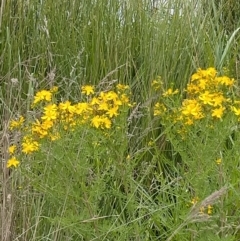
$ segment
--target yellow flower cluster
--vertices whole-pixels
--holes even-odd
[[[180,122],[186,125],[193,125],[197,121],[206,117],[215,119],[221,119],[229,108],[236,116],[240,116],[240,102],[235,101],[232,105],[232,101],[229,96],[234,85],[234,80],[226,76],[217,76],[217,71],[213,68],[209,68],[205,70],[199,68],[197,72],[192,75],[190,81],[187,85],[185,92],[186,92],[186,98],[182,101],[180,106],[173,108],[172,106],[170,111],[166,106],[167,102],[166,97],[168,97],[178,93],[178,90],[174,90],[170,89],[163,93],[162,94],[161,102],[157,102],[154,107],[154,115],[159,116],[166,117],[166,110],[171,114],[166,118],[168,118],[175,122]]]
[[[21,128],[23,125],[25,120],[23,116],[20,116],[17,120],[13,120],[10,122],[9,129],[11,130]]]
[[[16,156],[14,155],[16,151],[17,148],[16,145],[10,145],[8,149],[8,153],[10,157],[7,162],[7,168],[13,167],[17,167],[20,163]],[[25,120],[23,116],[18,117],[20,118],[14,120],[13,118],[9,124],[9,129],[12,130],[21,130],[23,127]]]
[[[39,143],[32,138],[33,137],[24,136],[22,144],[22,152],[26,154],[30,154],[31,153],[39,150]]]
[[[10,156],[9,161],[8,159],[7,166],[8,168],[12,166],[17,167],[19,165],[19,161],[18,160],[14,155],[14,154],[16,150],[16,145],[12,145],[10,146],[9,147],[8,152]]]
[[[21,152],[24,154],[30,154],[39,150],[40,146],[39,140],[46,138],[49,140],[53,141],[60,138],[59,128],[63,127],[64,131],[72,131],[80,125],[87,125],[90,127],[100,129],[110,129],[113,123],[115,117],[121,114],[121,109],[126,106],[130,107],[131,106],[129,98],[129,86],[120,84],[116,85],[116,91],[111,90],[103,92],[103,91],[95,94],[95,90],[94,86],[87,85],[81,87],[82,94],[87,96],[87,100],[83,102],[73,103],[69,101],[58,103],[53,99],[54,95],[58,90],[57,86],[49,90],[42,90],[36,93],[32,104],[33,110],[41,113],[40,117],[36,119],[23,128],[25,118],[21,117],[17,120],[11,120],[9,127],[11,131],[15,130],[19,130],[24,132],[21,145]],[[13,166],[16,167],[20,162],[13,156],[8,162],[7,166],[9,167]],[[9,148],[9,153],[12,153],[16,150],[12,147]]]

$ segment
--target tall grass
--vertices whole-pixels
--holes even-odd
[[[1,1],[0,16],[0,78],[1,82],[0,101],[2,119],[1,128],[2,137],[1,142],[2,169],[1,241],[20,240],[206,240],[207,235],[212,240],[217,240],[215,233],[220,233],[219,239],[232,240],[237,232],[233,227],[236,223],[228,227],[234,232],[224,233],[227,228],[223,225],[225,212],[221,213],[222,230],[206,231],[206,226],[201,226],[198,221],[207,222],[206,217],[200,217],[189,212],[189,182],[184,182],[179,174],[181,163],[181,152],[174,145],[174,137],[171,142],[165,134],[171,131],[171,127],[166,128],[156,121],[150,111],[154,101],[158,98],[158,94],[152,91],[151,82],[160,75],[165,89],[169,87],[179,88],[182,94],[180,98],[184,97],[184,90],[192,73],[199,67],[205,68],[211,66],[216,67],[220,73],[227,69],[229,75],[239,79],[238,46],[239,22],[230,32],[222,23],[222,10],[227,6],[223,3],[217,5],[215,1],[200,2],[175,0],[154,2],[149,0],[73,1],[64,0],[58,1]],[[98,177],[98,182],[78,206],[74,203],[79,197],[75,190],[63,188],[56,183],[59,178],[59,169],[47,166],[41,171],[47,175],[41,180],[37,177],[27,180],[24,173],[14,171],[10,173],[6,166],[6,162],[9,158],[7,150],[10,143],[17,143],[20,139],[19,135],[9,136],[8,128],[9,120],[23,114],[31,121],[32,110],[31,105],[33,96],[36,91],[44,88],[48,89],[56,85],[60,88],[57,98],[62,101],[68,100],[79,101],[82,97],[79,86],[86,84],[99,85],[100,90],[106,90],[114,81],[130,85],[132,93],[131,100],[137,104],[128,114],[127,128],[122,137],[125,141],[121,150],[113,143],[105,143],[111,150],[112,159],[118,160],[117,171],[109,165]],[[60,152],[65,157],[70,153],[76,158],[75,148],[60,150],[72,138],[77,141],[77,137],[70,136],[56,145],[52,155]],[[99,201],[94,195],[98,192],[104,196],[101,211],[95,204]],[[131,158],[131,164],[121,165],[128,154]],[[77,207],[84,210],[77,219],[74,211]],[[66,190],[77,195],[71,199],[65,194]],[[82,139],[78,142],[80,146],[87,145],[82,135]],[[66,172],[63,178],[66,182],[71,173]],[[57,189],[51,192],[50,185],[55,185]],[[74,180],[81,183],[82,176]],[[50,153],[46,160],[52,161]],[[70,156],[66,162],[70,163]],[[237,197],[232,194],[231,199]],[[21,189],[22,183],[25,189]],[[87,187],[81,187],[86,191]]]

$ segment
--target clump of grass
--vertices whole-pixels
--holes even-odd
[[[214,214],[213,217],[219,217],[218,231],[214,228],[216,233],[219,232],[220,237],[230,236],[238,233],[238,229],[233,230],[228,234],[228,222],[234,222],[234,215],[229,216],[230,221],[225,219],[227,213],[231,213],[231,209],[236,209],[236,207],[227,208],[229,204],[229,200],[237,198],[232,192],[237,186],[236,180],[239,180],[239,176],[233,168],[237,166],[238,160],[238,150],[239,135],[235,132],[238,132],[239,114],[239,104],[238,85],[235,80],[226,76],[218,76],[217,71],[213,68],[209,68],[205,70],[200,69],[192,75],[190,80],[184,92],[184,98],[179,97],[179,90],[170,88],[166,90],[160,80],[153,80],[152,85],[156,92],[160,92],[160,98],[155,104],[153,110],[153,115],[157,117],[156,121],[162,125],[166,138],[172,145],[172,151],[178,154],[177,163],[177,172],[185,181],[185,185],[189,183],[187,190],[192,197],[192,204],[196,204],[201,200],[200,204],[195,207],[185,223],[181,224],[174,232],[174,236],[181,228],[189,224],[189,218],[199,222],[198,217],[193,218],[197,212],[203,214],[201,221],[203,223],[209,219],[205,214]],[[231,194],[225,199],[222,193],[226,193],[226,186],[231,187]],[[224,187],[220,192],[213,192],[221,187]],[[174,237],[171,236],[167,239],[170,240]],[[216,204],[216,196],[219,198]],[[214,207],[210,206],[215,202]]]
[[[236,155],[239,138],[234,129],[238,120],[238,98],[235,94],[234,80],[226,76],[218,76],[214,68],[200,70],[193,74],[186,90],[185,98],[180,99],[179,90],[165,89],[159,77],[151,83],[156,92],[162,91],[161,100],[154,105],[153,112],[160,122],[166,141],[171,142],[171,151],[178,155],[173,161],[168,153],[158,149],[158,142],[152,138],[145,147],[134,152],[129,148],[130,138],[128,132],[129,118],[127,122],[129,108],[134,108],[129,101],[129,86],[120,84],[106,91],[97,91],[92,85],[81,86],[82,98],[77,104],[69,101],[57,102],[57,87],[37,92],[32,101],[33,115],[10,122],[10,130],[17,130],[21,133],[20,146],[10,145],[8,167],[20,167],[13,171],[11,178],[19,189],[14,191],[15,207],[23,201],[28,204],[24,206],[24,216],[21,210],[13,209],[18,218],[14,223],[15,227],[12,231],[13,238],[36,239],[44,233],[44,238],[54,239],[72,237],[76,239],[86,238],[91,240],[100,239],[135,239],[146,237],[153,240],[157,238],[171,240],[175,238],[192,238],[215,233],[222,237],[235,235],[239,230],[233,228],[229,231],[225,217],[232,209],[231,201],[237,198],[236,190],[239,177],[232,169],[232,165],[238,161],[232,158]],[[26,224],[25,215],[32,218]],[[228,218],[234,223],[235,214]],[[152,156],[150,161],[143,161],[148,156]],[[168,172],[157,172],[168,168]],[[21,232],[22,228],[29,231]],[[37,213],[33,214],[33,207]],[[227,178],[226,173],[231,174]],[[30,194],[32,198],[28,201]]]
[[[42,228],[35,227],[36,218],[27,224],[19,217],[15,224],[20,231],[26,224],[31,231],[27,233],[15,233],[27,239],[33,238],[28,234],[34,231],[37,238],[46,228],[48,237],[53,237],[57,231],[64,238],[67,232],[78,239],[77,229],[84,238],[90,239],[104,234],[113,220],[118,219],[122,211],[117,206],[115,211],[103,207],[104,203],[124,202],[124,197],[121,191],[115,201],[114,192],[119,188],[127,192],[130,187],[126,178],[130,173],[131,165],[125,166],[126,160],[127,142],[126,135],[127,129],[126,114],[131,105],[129,101],[129,86],[118,84],[115,90],[95,92],[94,86],[87,85],[80,87],[83,96],[81,102],[75,103],[68,101],[56,103],[57,87],[37,92],[32,102],[33,116],[26,118],[21,117],[10,122],[10,130],[21,132],[20,146],[14,144],[9,147],[10,158],[7,163],[7,167],[17,167],[20,163],[20,169],[15,174],[15,180],[19,182],[21,189],[17,194],[21,196],[25,192],[32,193],[33,197],[32,201],[37,202],[41,201],[40,206],[41,217],[38,221]],[[25,207],[25,211],[29,216],[32,211],[32,206]],[[88,233],[91,228],[94,232]],[[106,224],[98,226],[102,222]],[[55,230],[53,235],[51,229]]]

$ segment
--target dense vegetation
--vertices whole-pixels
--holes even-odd
[[[240,139],[239,130],[240,103],[239,84],[239,18],[240,4],[236,1],[190,1],[178,0],[160,1],[140,0],[49,1],[6,1],[2,0],[0,15],[0,111],[2,116],[1,127],[1,241],[80,240],[157,240],[166,241],[213,240],[238,241],[240,237],[239,208],[240,204],[239,183],[240,179],[239,164],[240,155],[239,150]]]

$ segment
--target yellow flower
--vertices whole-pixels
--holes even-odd
[[[77,103],[75,106],[75,113],[79,115],[86,113],[89,113],[89,115],[92,111],[93,110],[89,104],[84,102],[79,102],[81,103]]]
[[[52,97],[52,93],[51,91],[43,90],[38,92],[37,92],[35,96],[34,95],[34,99],[33,104],[35,104],[43,100],[45,100],[49,102],[51,101]]]
[[[158,109],[154,109],[154,116],[160,116],[162,112]]]
[[[93,118],[91,122],[94,127],[97,128],[102,127],[100,128],[105,128],[110,129],[111,127],[111,120],[108,118],[104,116],[100,116],[98,115],[94,117]]]
[[[55,93],[58,92],[58,87],[57,86],[53,86],[50,90],[51,93]]]
[[[90,104],[94,106],[95,105],[99,105],[100,104],[100,100],[98,98],[94,97],[93,97]]]
[[[98,107],[98,110],[101,110],[108,111],[109,107],[108,103],[106,102],[101,102]]]
[[[201,90],[205,90],[207,87],[209,83],[207,82],[209,82],[208,79],[200,79],[198,85]]]
[[[104,96],[103,101],[104,99],[108,101],[114,100],[112,101],[114,101],[118,100],[118,96],[117,93],[116,93],[113,91],[109,91],[105,93],[104,92]]]
[[[104,128],[104,127],[108,129],[112,128],[111,127],[111,123],[112,124],[110,119],[106,117],[105,116],[102,120],[102,128]]]
[[[174,96],[176,94],[180,92],[179,91],[177,88],[173,93]]]
[[[222,159],[220,158],[216,160],[216,162],[219,166],[222,162]]]
[[[213,207],[210,205],[208,205],[208,207],[207,211],[208,215],[212,214]]]
[[[199,201],[199,198],[198,197],[194,197],[191,201],[191,204],[194,205]]]
[[[199,98],[203,103],[203,104],[207,105],[208,103],[208,105],[212,105],[213,94],[210,94],[209,91],[206,91],[200,95]]]
[[[43,121],[41,125],[42,129],[47,130],[51,129],[54,125],[54,122],[52,120],[48,121],[50,120],[46,120],[44,121]]]
[[[197,72],[192,75],[191,80],[192,81],[193,81],[201,79],[212,79],[216,77],[217,72],[215,68],[209,67],[211,68],[205,69],[207,70],[202,70],[200,67],[197,71]]]
[[[81,87],[82,93],[87,95],[87,96],[91,94],[94,94],[94,87],[90,85],[86,85]]]
[[[7,163],[7,168],[9,168],[13,166],[16,168],[19,164],[19,161],[15,158],[17,157],[13,157],[9,159]]]
[[[46,120],[41,123],[40,124],[39,120],[35,120],[37,121],[32,124],[32,132],[36,134],[41,138],[43,138],[48,135],[48,130],[52,128],[54,124],[52,120]]]
[[[129,103],[129,99],[127,95],[126,94],[122,94],[120,99],[123,104]]]
[[[65,101],[67,102],[61,103],[59,105],[59,110],[64,111],[62,112],[74,113],[76,109],[75,110],[75,106],[72,106],[70,101]]]
[[[213,106],[221,106],[224,101],[226,101],[225,97],[224,97],[222,92],[215,93],[213,94],[209,93],[209,91],[206,91],[200,95],[199,98],[203,103],[203,104],[208,105],[206,104]]]
[[[60,138],[61,137],[59,133],[53,133],[55,134],[50,134],[49,137],[51,141],[59,140]]]
[[[16,145],[11,145],[10,147],[9,145],[8,151],[10,154],[14,154],[14,153],[16,149]]]
[[[9,129],[11,130],[15,129],[19,129],[23,124],[25,120],[23,116],[20,116],[18,120],[11,120],[10,122]]]
[[[214,109],[212,112],[212,117],[215,117],[221,119],[223,115],[223,113],[225,109],[225,107],[219,107],[221,108]]]
[[[165,97],[177,94],[179,91],[177,88],[174,92],[172,88],[169,88],[168,90],[163,93],[164,98]]]
[[[151,88],[152,86],[155,91],[156,91],[161,88],[161,87],[163,84],[161,77],[162,76],[157,76],[157,79],[153,80],[151,84]]]
[[[117,106],[116,106],[112,108],[107,111],[106,114],[110,115],[108,116],[112,118],[114,116],[118,116],[119,115],[118,111],[119,107]]]
[[[205,69],[206,77],[211,78],[215,78],[217,74],[217,72],[215,68],[212,67],[208,68],[206,71]]]
[[[107,94],[105,92],[101,91],[99,95],[99,100],[104,101],[102,102],[107,102],[109,97],[109,95],[107,99]],[[111,98],[113,98],[112,96]]]
[[[164,95],[162,96],[166,97],[173,94],[173,90],[174,89],[170,88],[162,94]]]
[[[188,116],[193,116],[195,120],[196,119],[200,119],[203,118],[202,108],[200,104],[199,104],[197,100],[185,99],[182,104],[182,108],[181,111],[183,115]]]
[[[214,107],[218,106],[222,106],[223,102],[227,101],[226,100],[226,99],[223,95],[223,93],[219,92],[217,94],[216,92],[213,96],[213,101],[212,99],[213,105]]]
[[[186,125],[193,125],[194,122],[193,121],[191,118],[187,118],[185,122]]]
[[[29,154],[38,150],[39,150],[39,144],[36,140],[35,142],[32,138],[25,137],[23,142],[22,145],[22,152],[26,154]]]
[[[57,108],[56,104],[50,104],[45,107],[44,108],[44,116],[41,117],[42,120],[46,120],[48,121],[55,120],[57,117]]]
[[[240,109],[235,108],[237,107],[232,106],[231,109],[237,117],[238,116],[240,115]]]
[[[234,81],[235,83],[234,79],[230,79],[230,78],[226,76],[221,76],[223,77],[218,77],[216,78],[219,83],[223,85],[231,87],[232,85],[233,87]]]
[[[129,89],[129,85],[125,85],[119,84],[116,86],[117,89],[123,91]]]
[[[101,119],[99,115],[98,115],[94,117],[93,118],[91,122],[94,127],[99,128],[101,124]]]
[[[149,148],[150,147],[154,146],[155,142],[152,140],[151,139],[148,143]]]
[[[154,105],[154,116],[158,116],[165,112],[167,110],[165,106],[162,104],[158,102]]]
[[[200,87],[199,86],[192,83],[188,84],[187,85],[187,90],[186,90],[188,94],[196,94],[200,92]]]

